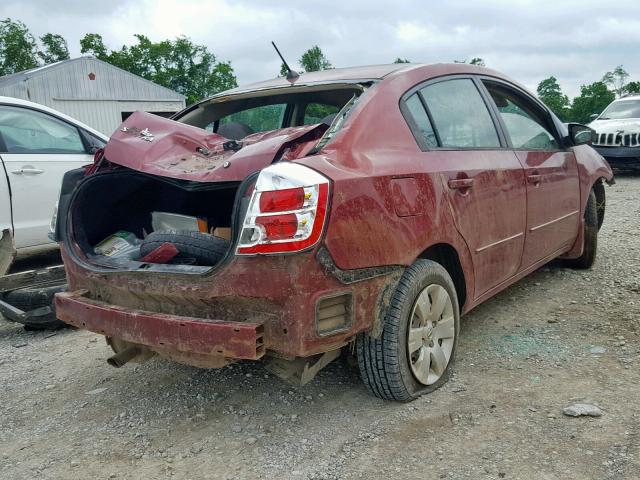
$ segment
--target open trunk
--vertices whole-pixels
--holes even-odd
[[[197,217],[200,224],[205,226],[199,230],[205,237],[222,230],[227,241],[227,250],[217,263],[221,263],[229,254],[234,243],[232,233],[237,193],[241,182],[222,182],[202,183],[155,176],[127,169],[119,169],[94,175],[86,179],[77,189],[71,207],[71,230],[73,239],[89,262],[104,267],[132,270],[186,271],[196,273],[207,271],[216,265],[176,258],[166,263],[143,261],[143,255],[135,252],[127,257],[110,256],[98,253],[96,247],[116,232],[126,232],[135,235],[136,242],[143,242],[154,230],[152,222],[152,212],[160,212]],[[247,202],[238,201],[239,210]]]

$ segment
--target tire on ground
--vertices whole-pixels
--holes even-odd
[[[157,231],[149,234],[142,242],[140,248],[140,254],[142,258],[160,246],[165,243],[171,243],[179,250],[178,259],[193,259],[197,265],[212,266],[218,263],[225,255],[229,247],[229,242],[225,239],[204,233],[192,231]]]
[[[582,255],[578,258],[564,260],[568,266],[579,269],[586,269],[591,268],[595,261],[597,249],[597,239],[599,227],[598,222],[597,203],[595,194],[592,189],[589,194],[584,216],[584,246]]]
[[[4,295],[3,300],[15,307],[25,312],[39,308],[53,305],[53,301],[55,293],[62,292],[67,289],[67,284],[44,287],[28,287],[15,290],[9,292]],[[46,317],[51,319],[31,324],[25,324],[25,328],[29,330],[54,329],[58,329],[67,326],[64,322],[56,319],[54,313]]]
[[[452,279],[446,270],[436,262],[421,259],[406,268],[393,295],[385,317],[383,331],[380,338],[374,338],[365,333],[360,334],[357,339],[357,355],[361,377],[370,393],[382,399],[401,401],[411,401],[440,387],[448,380],[455,355],[459,333],[459,309],[456,291]],[[448,293],[453,307],[454,325],[454,343],[449,362],[444,372],[436,382],[430,385],[425,385],[417,381],[411,370],[407,344],[407,338],[414,303],[420,293],[428,286],[434,284],[442,286]]]

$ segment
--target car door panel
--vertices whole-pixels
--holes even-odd
[[[51,242],[48,238],[49,226],[64,174],[68,171],[82,166],[91,162],[91,156],[86,154],[58,154],[54,155],[38,154],[6,154],[2,154],[8,174],[11,189],[13,212],[14,238],[17,248],[21,248],[42,245]]]
[[[504,147],[504,140],[496,126],[496,120],[473,78],[453,77],[428,84],[417,92],[427,113],[423,113],[414,95],[406,99],[407,112],[412,121],[415,136],[425,149],[442,149],[440,154],[445,158],[440,173],[456,228],[466,242],[472,257],[476,298],[516,274],[520,266],[524,244],[526,221],[526,190],[523,168],[513,151]],[[425,151],[426,158],[435,154]]]
[[[522,264],[522,268],[526,268],[545,258],[571,246],[575,240],[580,223],[580,203],[577,163],[573,152],[568,152],[515,151],[524,168],[527,179],[527,231]]]
[[[14,231],[14,240],[17,248],[36,246],[50,243],[48,236],[50,222],[64,174],[70,170],[92,162],[92,156],[86,152],[86,145],[77,127],[48,113],[30,108],[11,105],[0,105],[0,132],[2,136],[2,156],[11,193],[12,218]]]
[[[518,272],[524,246],[526,222],[526,198],[524,172],[518,160],[512,152],[507,150],[469,151],[448,152],[448,159],[457,169],[441,173],[457,229],[466,241],[472,256],[476,288],[475,297],[479,296]]]
[[[578,178],[577,163],[573,152],[563,149],[559,135],[547,111],[535,100],[512,86],[502,83],[484,80],[483,83],[486,88],[508,140],[524,170],[526,181],[527,205],[526,235],[521,269],[525,269],[541,261],[557,255],[572,245],[577,235],[580,222],[579,213],[580,196]]]

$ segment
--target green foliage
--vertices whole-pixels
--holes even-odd
[[[570,106],[568,97],[563,94],[560,86],[554,76],[548,78],[541,81],[537,88],[537,92],[539,99],[563,121],[570,117]]]
[[[613,71],[606,72],[601,81],[601,82],[608,86],[613,88],[613,90],[618,97],[622,96],[625,92],[625,87],[626,81],[629,77],[629,74],[624,69],[622,65],[618,65]]]
[[[24,70],[38,67],[37,44],[35,39],[28,29],[25,24],[19,21],[12,21],[11,18],[7,18],[0,22],[0,76],[15,73]]]
[[[625,93],[630,94],[640,94],[640,81],[632,81],[628,83],[627,83],[624,88],[625,89]]]
[[[600,114],[615,98],[615,94],[609,90],[604,82],[595,82],[589,85],[585,85],[581,86],[581,91],[579,96],[574,98],[571,109],[570,121],[581,123],[588,123],[592,114]]]
[[[454,63],[468,63],[471,65],[474,65],[484,67],[486,66],[484,61],[482,58],[478,57],[474,57],[468,62],[465,60],[455,60],[454,58]]]
[[[48,33],[39,38],[41,39],[44,49],[38,52],[38,55],[45,65],[56,62],[69,59],[70,57],[66,40],[61,35],[57,34]]]
[[[319,71],[332,68],[331,64],[318,45],[312,47],[305,52],[303,54],[299,60],[300,65],[302,66],[304,71],[309,72]]]
[[[80,41],[82,53],[89,53],[104,61],[185,95],[189,104],[218,92],[237,86],[236,78],[230,62],[217,62],[214,54],[208,51],[207,46],[194,44],[189,38],[182,36],[175,39],[154,42],[144,35],[138,34],[134,36],[138,42],[130,46],[123,45],[119,50],[108,51],[100,34],[88,34]]]
[[[407,63],[411,63],[408,59],[404,58],[397,57],[394,61],[393,63],[396,64]]]

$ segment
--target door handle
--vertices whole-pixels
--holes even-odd
[[[22,169],[12,171],[13,174],[20,175],[35,175],[44,173],[44,170],[35,168],[20,168]]]
[[[527,176],[527,181],[532,184],[537,186],[538,185],[541,183],[542,175],[538,174],[531,174]]]
[[[448,187],[451,189],[458,189],[463,190],[468,189],[472,187],[474,182],[474,179],[470,178],[463,178],[459,179],[450,179],[448,182]]]

